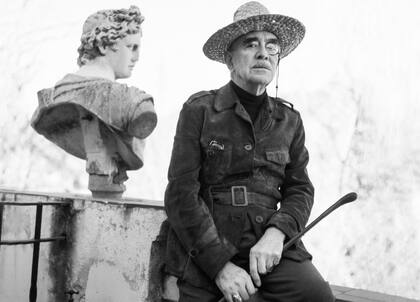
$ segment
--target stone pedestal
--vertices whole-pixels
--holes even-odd
[[[124,184],[117,184],[112,182],[112,178],[106,175],[99,175],[89,174],[89,181],[88,188],[92,193],[92,198],[102,198],[121,199],[124,192],[126,188]]]
[[[106,139],[101,131],[100,122],[98,118],[88,113],[86,110],[81,109],[79,110],[80,118],[80,123],[83,134],[86,156],[86,170],[89,174],[89,183],[88,188],[92,193],[92,197],[97,198],[105,198],[120,199],[125,190],[125,186],[123,183],[127,178],[124,168],[118,166],[118,158],[116,152],[116,146]]]

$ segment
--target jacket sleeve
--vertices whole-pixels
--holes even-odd
[[[314,188],[309,178],[306,167],[309,160],[308,150],[305,147],[305,133],[300,115],[298,115],[296,130],[289,152],[290,158],[290,162],[286,165],[284,182],[281,188],[282,198],[281,203],[281,207],[270,219],[266,227],[276,226],[279,229],[290,239],[304,228],[309,218],[313,203],[314,192]]]
[[[165,209],[170,223],[186,252],[199,267],[207,274],[209,278],[214,279],[216,275],[237,251],[231,243],[223,237],[219,236],[209,209],[199,194],[200,188],[199,176],[202,160],[201,156],[200,137],[203,122],[204,110],[187,102],[181,111],[178,122],[168,174],[169,181],[165,194]]]

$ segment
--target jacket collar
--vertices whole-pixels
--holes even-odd
[[[228,109],[233,107],[236,103],[240,103],[239,99],[235,92],[233,90],[230,84],[228,83],[219,89],[216,95],[216,97],[214,103],[214,107],[217,112],[220,112]]]
[[[285,116],[285,109],[280,100],[272,97],[268,97],[268,109],[272,118],[280,120],[284,118]]]
[[[237,95],[234,91],[229,83],[222,87],[217,91],[214,103],[214,109],[219,112],[229,109],[235,106],[235,104],[240,104],[240,101]],[[283,119],[285,114],[284,109],[280,101],[268,96],[268,104],[262,106],[267,106],[270,116],[275,119]]]

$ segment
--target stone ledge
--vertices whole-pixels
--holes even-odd
[[[113,205],[120,205],[136,207],[150,207],[154,208],[163,209],[163,202],[154,200],[131,198],[112,199],[110,198],[94,198],[90,195],[67,193],[50,193],[31,191],[22,191],[17,189],[5,188],[0,186],[0,194],[4,195],[11,195],[15,198],[8,198],[4,197],[4,199],[8,199],[15,200],[18,196],[19,200],[26,200],[31,201],[35,198],[41,197],[46,199],[65,200],[76,200],[93,201],[95,202]]]
[[[336,298],[336,302],[419,302],[420,300],[409,299],[397,296],[389,295],[381,293],[365,290],[357,289],[335,285],[331,285],[331,288]]]

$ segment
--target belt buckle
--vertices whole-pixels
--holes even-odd
[[[232,206],[248,206],[248,201],[247,190],[246,186],[233,186],[231,187],[232,201]]]

